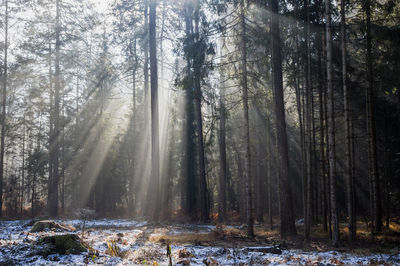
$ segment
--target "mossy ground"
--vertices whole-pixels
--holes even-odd
[[[69,231],[73,231],[76,229],[71,226],[66,226],[62,225],[50,220],[41,220],[43,221],[38,221],[34,223],[30,231],[30,232],[34,233],[38,232],[42,232],[48,230],[54,230]]]
[[[57,235],[49,236],[39,239],[38,243],[46,246],[44,255],[57,254],[78,254],[87,251],[87,249],[81,240],[77,235],[73,234],[66,234],[62,235]]]

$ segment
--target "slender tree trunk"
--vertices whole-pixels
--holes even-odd
[[[245,188],[246,184],[244,179],[240,179],[238,183],[239,206],[241,222],[245,223],[247,218],[246,207],[246,193]],[[237,174],[239,177],[244,175],[243,162],[242,158],[238,149],[235,144],[234,149],[234,153],[237,155],[235,156],[237,167]]]
[[[320,164],[320,172],[321,194],[321,203],[322,223],[323,229],[326,233],[328,231],[327,220],[327,215],[326,180],[325,155],[325,147],[324,143],[325,139],[324,115],[323,92],[323,87],[325,83],[323,72],[324,70],[322,57],[321,53],[321,49],[323,49],[323,45],[318,47],[318,64],[320,68],[320,71],[318,71],[318,80],[319,78],[318,87],[319,116],[320,136],[319,148],[320,156],[319,160]],[[321,29],[317,31],[317,37],[320,42],[323,43],[323,26]]]
[[[1,127],[0,160],[0,218],[2,217],[3,213],[2,214],[3,204],[3,193],[4,171],[5,144],[6,122],[6,116],[7,86],[7,82],[8,60],[8,0],[5,0],[5,21],[4,27],[5,31],[4,54],[4,69],[3,78],[2,101]]]
[[[349,220],[348,219],[349,237],[350,242],[354,242],[356,238],[355,229],[355,222],[353,210],[354,210],[353,205],[354,205],[353,198],[353,189],[352,187],[353,183],[352,178],[353,180],[351,165],[351,147],[350,124],[350,111],[349,94],[347,82],[347,58],[346,35],[346,19],[345,0],[341,0],[341,31],[342,65],[342,80],[344,103],[344,116],[345,122],[344,129],[345,139],[345,165],[344,174],[347,181],[347,204]]]
[[[137,41],[135,36],[134,40],[133,49],[131,56],[133,56],[132,69],[132,110],[131,125],[131,129],[132,139],[135,135],[135,125],[134,125],[136,114],[136,75],[138,63],[137,50]],[[135,209],[135,177],[134,172],[135,168],[134,163],[134,151],[130,156],[130,163],[131,175],[129,181],[128,210],[131,217],[134,215]],[[131,144],[134,150],[133,144]]]
[[[311,118],[311,99],[310,60],[310,33],[308,0],[304,0],[304,7],[305,11],[304,20],[306,24],[304,28],[305,33],[304,33],[306,41],[305,46],[306,44],[305,69],[305,85],[306,102],[305,106],[306,112],[306,138],[307,136],[306,145],[306,153],[305,151],[307,161],[306,164],[306,183],[304,188],[306,197],[305,216],[304,218],[305,238],[307,241],[310,237],[311,211],[311,203],[312,199],[311,194],[312,164],[312,145]]]
[[[281,50],[279,32],[279,25],[278,0],[272,0],[271,5],[271,10],[272,16],[271,23],[272,45],[272,62],[273,78],[274,98],[277,129],[277,141],[279,165],[279,198],[280,206],[279,210],[280,216],[280,233],[282,238],[293,235],[296,235],[296,230],[294,222],[291,188],[290,189],[289,166],[288,149],[287,140],[285,114],[285,110],[283,94],[283,86],[282,67]]]
[[[135,36],[134,41],[134,45],[133,52],[134,60],[132,68],[132,95],[133,111],[134,116],[136,112],[136,74],[138,65],[137,46],[137,41]]]
[[[143,0],[144,10],[144,28],[143,45],[144,59],[143,70],[144,82],[143,86],[144,92],[144,102],[143,106],[144,112],[144,124],[147,130],[151,129],[151,92],[149,88],[149,0]],[[147,200],[146,204],[148,207],[142,211],[146,216],[153,216],[153,206],[151,206],[154,198],[149,193],[147,196]],[[151,158],[152,154],[151,148],[145,151],[145,155],[146,160],[152,162],[153,159]],[[146,136],[145,140],[147,144],[146,143],[146,147],[152,147],[152,141],[151,136]],[[145,176],[149,174],[150,186],[154,180],[152,178],[151,168],[149,173],[144,171]],[[152,135],[152,132],[148,131],[149,135]],[[151,191],[150,187],[148,191]]]
[[[380,185],[378,169],[377,151],[376,142],[375,113],[374,100],[373,77],[372,48],[371,25],[371,4],[370,0],[365,0],[366,22],[366,30],[367,52],[367,79],[368,83],[367,88],[367,92],[368,124],[368,137],[369,151],[370,173],[372,184],[373,206],[373,233],[382,232],[382,217],[381,204]]]
[[[255,188],[254,188],[256,195],[256,218],[259,223],[263,222],[263,213],[264,215],[263,208],[263,194],[264,190],[263,181],[260,171],[261,164],[259,147],[258,144],[255,148],[255,164],[256,169],[255,182]]]
[[[53,170],[54,148],[53,146],[54,142],[54,95],[53,86],[52,82],[53,82],[52,59],[52,49],[50,41],[49,44],[49,53],[48,58],[49,62],[49,95],[50,101],[49,112],[49,155],[48,159],[49,165],[48,182],[48,186],[47,205],[50,212],[50,206],[52,199],[52,190]]]
[[[336,169],[335,146],[335,137],[334,104],[334,99],[332,79],[332,44],[331,21],[331,0],[327,0],[325,8],[326,8],[326,32],[327,54],[327,83],[328,105],[328,124],[329,151],[330,185],[331,215],[333,230],[332,239],[333,245],[337,246],[339,239],[339,225],[337,205],[336,192]]]
[[[156,38],[156,0],[150,0],[149,9],[149,52],[150,56],[151,92],[151,168],[152,199],[153,199],[152,206],[152,219],[157,222],[159,219],[160,196],[159,189],[159,181],[160,177],[159,166],[159,119],[158,96],[158,80],[157,71]]]
[[[270,228],[270,230],[273,230],[272,203],[272,179],[271,162],[272,158],[271,145],[271,131],[270,118],[268,113],[267,116],[266,130],[267,138],[266,142],[267,146],[267,183],[268,203],[268,220]]]
[[[193,80],[192,65],[189,56],[186,61],[186,74],[189,81],[185,89],[185,103],[186,107],[185,112],[185,156],[183,160],[184,170],[184,176],[182,192],[182,196],[183,202],[182,206],[186,215],[188,215],[193,218],[196,201],[196,175],[195,153],[194,149],[195,145],[194,140],[194,106],[193,101],[194,97],[193,92]],[[186,38],[190,39],[193,32],[193,25],[191,16],[193,12],[193,8],[191,5],[190,1],[185,1],[185,28]]]
[[[31,205],[31,217],[34,218],[36,213],[36,173],[33,173],[32,184],[32,192]]]
[[[220,96],[220,115],[219,142],[220,164],[219,188],[218,199],[218,206],[219,208],[218,217],[220,221],[224,221],[226,218],[226,187],[227,181],[226,174],[227,176],[226,147],[226,128],[225,123],[226,125],[225,108],[225,92],[224,81],[225,77],[222,69],[221,73]],[[221,55],[222,56],[222,51]]]
[[[315,119],[315,109],[314,94],[312,89],[311,96],[311,111],[312,133],[312,181],[313,203],[312,209],[313,211],[313,217],[312,221],[313,225],[317,225],[318,221],[319,202],[318,198],[319,192],[319,184],[317,176],[318,169],[317,160],[316,136]]]
[[[305,144],[304,115],[302,111],[304,107],[303,100],[304,99],[303,95],[303,90],[300,86],[300,79],[299,74],[296,74],[295,80],[296,103],[298,116],[299,118],[300,138],[301,160],[301,167],[302,193],[303,215],[305,221],[307,216],[306,212],[307,200],[306,202],[307,197],[306,192],[307,169],[306,156]],[[308,227],[304,225],[304,233],[306,237],[307,233]],[[297,61],[297,73],[300,73],[299,61]],[[296,50],[300,49],[297,44],[299,40],[297,38],[296,45]]]
[[[49,212],[50,216],[54,217],[58,217],[58,200],[59,170],[59,162],[60,140],[60,27],[60,4],[58,0],[56,2],[56,34],[55,32],[56,40],[55,51],[56,55],[55,62],[55,82],[54,105],[54,143],[50,144],[54,148],[53,159],[52,157],[53,165],[53,173],[51,185],[51,199]]]
[[[301,57],[296,59],[296,73],[294,78],[295,82],[296,106],[298,116],[300,133],[300,139],[301,161],[301,178],[302,184],[301,191],[302,197],[303,217],[307,216],[306,215],[306,188],[305,190],[306,184],[306,165],[305,142],[304,117],[303,111],[304,105],[303,98],[303,90],[300,85],[301,63]],[[296,22],[296,40],[295,44],[296,46],[295,50],[298,51],[300,50],[299,45],[301,37],[299,22]],[[299,12],[299,8],[297,5],[295,8],[295,12]],[[306,227],[303,228],[306,229]]]
[[[201,100],[200,77],[195,74],[195,109],[196,107],[195,114],[196,121],[197,141],[197,146],[199,176],[200,180],[199,179],[200,187],[200,221],[208,221],[207,193],[207,189],[206,176],[205,166],[204,143],[203,130],[201,110]]]
[[[78,174],[79,176],[79,168],[76,168],[73,173],[75,173],[70,175],[71,195],[71,207],[75,207],[78,206],[77,201],[77,195],[80,188],[79,187]],[[76,68],[76,78],[75,91],[76,89],[75,107],[76,111],[75,112],[75,136],[78,137],[80,133],[79,126],[80,117],[79,104],[79,78],[78,65]],[[75,153],[80,147],[77,144],[74,149]],[[75,177],[75,180],[72,179]]]
[[[247,59],[246,36],[245,6],[245,0],[241,0],[241,40],[241,46],[242,60],[241,64],[242,76],[242,95],[243,105],[244,119],[245,157],[245,164],[244,175],[246,194],[246,211],[247,229],[247,233],[248,237],[254,237],[253,226],[252,201],[251,181],[250,150],[249,116],[248,111],[248,95],[247,72]]]
[[[22,161],[21,174],[22,178],[21,189],[21,197],[20,210],[20,214],[21,218],[23,215],[24,201],[24,197],[25,179],[25,136],[26,132],[25,123],[25,112],[23,118],[24,123],[22,139]]]
[[[325,135],[325,140],[326,144],[325,155],[326,160],[324,161],[326,168],[326,185],[325,189],[326,193],[325,198],[327,205],[327,211],[326,209],[327,214],[328,228],[329,238],[332,239],[332,222],[331,215],[330,184],[331,180],[330,173],[329,157],[330,149],[330,143],[328,135],[329,130],[328,125],[328,96],[327,87],[323,92],[323,102],[325,126],[324,125]],[[325,37],[322,37],[322,50],[324,62],[323,66],[323,81],[327,83],[327,72],[326,65],[327,67],[326,38],[326,24],[325,27],[325,31],[323,31]]]
[[[199,206],[200,212],[200,221],[207,221],[209,217],[207,199],[207,192],[208,194],[206,178],[204,147],[203,126],[202,122],[201,101],[202,96],[201,87],[201,66],[194,58],[193,62],[194,76],[194,91],[195,113],[196,124],[197,138],[197,144],[198,166],[199,174],[200,196]],[[199,21],[200,19],[199,14],[200,2],[195,2],[194,19],[195,25],[194,30],[195,42],[200,42],[199,35]]]
[[[353,211],[354,228],[355,240],[356,238],[357,226],[356,219],[357,215],[356,208],[356,173],[355,150],[355,140],[354,123],[351,117],[351,115],[349,120],[350,134],[350,146],[351,172],[352,181],[351,189],[352,187],[352,192],[351,194],[353,203],[352,208],[353,208],[352,213]]]
[[[389,230],[390,220],[390,215],[391,195],[392,193],[390,183],[390,178],[392,175],[391,166],[390,145],[388,130],[388,124],[389,117],[387,112],[387,108],[385,105],[384,109],[385,117],[385,123],[384,121],[385,128],[385,148],[384,152],[385,166],[385,170],[384,174],[385,178],[385,194],[384,192],[385,198],[385,228]]]
[[[64,214],[65,208],[65,172],[66,168],[65,151],[65,105],[64,94],[62,97],[62,117],[61,136],[61,165],[62,163],[61,170],[61,213]]]
[[[150,0],[144,0],[144,29],[145,33],[143,42],[144,42],[143,48],[144,50],[144,70],[143,68],[144,76],[144,82],[145,106],[149,105],[148,104],[149,86],[149,8],[148,1],[152,1]],[[146,109],[146,113],[147,111],[147,107],[145,107]]]

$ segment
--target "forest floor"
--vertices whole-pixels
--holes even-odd
[[[76,234],[82,237],[83,220],[56,220],[60,224],[64,224],[67,228],[72,226],[77,229],[72,232],[66,232],[62,229],[47,230],[31,234],[32,223],[27,220],[0,221],[0,265],[77,265],[96,264],[119,265],[168,265],[170,258],[173,265],[321,265],[400,265],[400,238],[397,232],[385,238],[376,238],[374,244],[366,238],[361,240],[359,244],[350,248],[344,241],[342,245],[336,248],[332,248],[328,241],[318,238],[318,231],[314,229],[314,240],[306,243],[299,238],[281,241],[276,230],[270,231],[265,230],[266,225],[255,225],[255,231],[256,237],[251,240],[245,237],[245,228],[239,225],[169,224],[160,224],[156,225],[141,221],[122,219],[99,219],[85,221],[85,229],[83,237],[84,245],[89,248],[87,252],[83,252],[79,254],[43,254],[40,250],[40,239],[45,236],[58,235],[68,233]]]

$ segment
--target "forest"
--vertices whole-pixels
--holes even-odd
[[[0,10],[0,265],[72,264],[175,265],[224,265],[347,264],[394,265],[400,262],[400,4],[397,0],[34,0],[2,0]],[[73,241],[78,247],[70,249]]]

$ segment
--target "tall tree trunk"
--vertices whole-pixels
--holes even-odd
[[[61,170],[61,214],[64,214],[65,208],[65,174],[66,168],[65,147],[65,126],[66,122],[65,115],[65,102],[64,95],[63,93],[62,100],[62,116],[61,137],[61,165],[62,163]]]
[[[53,161],[53,173],[51,185],[51,198],[49,212],[50,216],[57,217],[58,213],[58,194],[59,172],[59,161],[60,139],[60,28],[60,1],[58,0],[56,2],[56,21],[55,34],[56,38],[55,51],[56,55],[55,62],[55,81],[54,104],[54,141],[51,145],[54,149],[52,161]]]
[[[132,108],[131,127],[132,141],[134,140],[135,134],[135,126],[134,124],[136,116],[136,75],[138,63],[137,50],[137,41],[135,36],[134,39],[133,50],[130,56],[133,56],[132,63]],[[128,210],[131,217],[134,215],[135,207],[135,176],[134,174],[135,168],[134,164],[135,158],[133,150],[130,156],[130,164],[129,166],[131,170],[131,175],[129,179],[128,198]],[[133,149],[135,148],[133,142],[131,148]]]
[[[24,197],[25,179],[25,136],[26,132],[25,123],[25,114],[24,112],[23,121],[24,125],[23,129],[22,142],[22,160],[21,175],[22,179],[21,188],[21,195],[20,210],[20,214],[21,218],[23,215],[24,201]]]
[[[260,157],[259,144],[256,144],[258,145],[254,148],[255,150],[255,165],[256,169],[254,187],[255,185],[254,191],[255,189],[256,203],[256,218],[259,223],[263,222],[264,218],[263,217],[264,213],[263,208],[264,204],[263,203],[263,196],[264,192],[263,179],[261,173],[261,161]]]
[[[324,232],[328,231],[327,218],[327,210],[326,183],[325,153],[325,144],[324,146],[325,138],[325,134],[324,115],[323,92],[323,87],[325,83],[324,75],[323,74],[324,70],[324,66],[322,58],[321,49],[323,49],[323,40],[324,36],[323,35],[324,30],[322,26],[317,32],[317,37],[320,42],[318,49],[318,64],[320,68],[320,71],[318,71],[318,80],[319,78],[318,87],[319,116],[320,136],[319,148],[320,156],[320,171],[321,193],[321,203],[322,223]]]
[[[225,82],[225,77],[222,70],[220,74],[221,78],[220,89],[220,100],[219,98],[220,106],[220,113],[219,136],[219,142],[220,164],[219,189],[218,196],[218,206],[219,210],[218,213],[218,217],[220,221],[224,221],[226,218],[226,189],[227,181],[226,174],[227,176],[226,147],[226,120],[225,111],[226,113],[225,106],[225,87],[224,80]],[[222,51],[223,47],[221,47],[221,58],[222,56]]]
[[[143,68],[144,74],[143,72],[144,78],[144,89],[145,99],[144,99],[146,111],[148,110],[146,106],[148,105],[149,85],[149,6],[148,1],[152,1],[150,0],[144,0],[144,29],[145,33],[143,42],[144,42],[143,46],[144,52],[144,70]]]
[[[385,180],[385,194],[384,192],[385,198],[385,228],[389,230],[390,220],[390,216],[391,196],[392,192],[391,190],[390,181],[392,174],[391,160],[389,135],[388,132],[389,117],[387,111],[387,106],[384,107],[385,119],[384,123],[385,141],[384,159],[385,161],[385,170],[384,174]]]
[[[296,235],[296,228],[295,228],[292,202],[292,198],[289,175],[289,166],[288,149],[286,129],[285,112],[283,93],[282,61],[281,56],[281,50],[279,32],[279,25],[278,0],[272,0],[271,5],[271,10],[272,16],[271,23],[272,45],[272,61],[273,79],[274,97],[277,131],[277,140],[279,164],[279,198],[280,206],[279,210],[280,216],[280,234],[282,238],[293,235]]]
[[[133,53],[134,59],[132,68],[132,95],[133,111],[134,116],[136,112],[136,74],[138,65],[137,46],[137,41],[135,36],[134,41]]]
[[[36,173],[33,173],[32,181],[32,185],[31,188],[32,190],[31,195],[32,193],[31,202],[31,217],[34,218],[36,213]]]
[[[209,216],[208,212],[207,201],[207,187],[206,178],[205,163],[204,146],[203,127],[202,123],[201,104],[201,95],[200,82],[199,78],[195,73],[195,95],[194,99],[195,103],[195,117],[196,121],[197,141],[197,149],[199,177],[200,193],[200,221],[207,221]]]
[[[186,215],[188,215],[193,218],[194,217],[194,213],[196,201],[196,175],[195,153],[194,149],[195,145],[194,140],[195,131],[194,126],[194,106],[193,101],[194,97],[193,92],[193,80],[192,65],[189,56],[186,61],[186,70],[189,81],[185,89],[185,103],[186,107],[185,112],[185,156],[183,160],[184,170],[184,177],[182,191],[182,196],[183,202],[182,206]],[[190,1],[185,1],[185,33],[187,38],[190,38],[193,33],[193,25],[191,16],[193,12],[193,8]]]
[[[149,9],[149,52],[150,56],[151,94],[151,171],[152,199],[152,219],[157,222],[159,219],[160,196],[159,189],[159,181],[160,177],[159,166],[159,119],[158,96],[158,83],[157,66],[156,43],[156,0],[150,0]]]
[[[241,13],[241,46],[242,60],[241,64],[242,76],[242,95],[243,105],[244,121],[245,155],[245,164],[244,175],[246,195],[246,209],[247,231],[247,237],[254,237],[253,225],[252,202],[251,180],[250,151],[250,140],[249,125],[248,102],[248,95],[247,72],[247,59],[246,36],[245,6],[245,0],[241,0],[241,7],[240,5]]]
[[[317,225],[318,221],[319,201],[318,202],[319,188],[319,184],[317,176],[318,169],[317,160],[316,136],[315,121],[315,109],[314,94],[312,89],[311,94],[311,112],[312,134],[312,183],[313,205],[312,203],[313,216],[312,221],[313,225]]]
[[[325,126],[324,128],[325,132],[325,138],[326,146],[325,144],[326,149],[325,154],[326,161],[324,162],[326,167],[326,189],[325,187],[326,195],[325,195],[327,206],[327,214],[328,228],[329,238],[332,239],[332,223],[331,214],[330,185],[331,180],[330,173],[329,155],[330,151],[330,141],[328,135],[329,135],[328,116],[328,93],[326,88],[323,92],[323,105],[324,110]],[[326,81],[327,85],[327,71],[326,66],[327,68],[326,35],[326,23],[325,28],[324,35],[326,36],[322,38],[322,44],[323,50],[322,48],[324,62],[323,75],[323,81]]]
[[[49,165],[48,174],[48,187],[47,204],[49,211],[52,198],[52,189],[53,169],[54,149],[53,145],[54,141],[54,98],[53,83],[52,56],[52,51],[51,42],[49,42],[49,52],[48,56],[49,72],[49,96],[50,100],[49,107],[49,148],[48,161]]]
[[[245,188],[246,182],[244,179],[240,179],[238,183],[238,192],[239,198],[238,202],[239,204],[240,216],[241,222],[245,223],[247,218],[246,207],[246,199],[245,192],[246,194]],[[240,176],[239,177],[244,175],[243,166],[243,162],[242,157],[235,143],[233,148],[236,155],[235,157],[237,166],[237,176]]]
[[[305,220],[306,215],[307,197],[306,192],[307,168],[306,159],[305,140],[304,117],[303,110],[304,106],[303,101],[304,97],[303,96],[303,90],[300,85],[300,79],[299,74],[301,73],[299,63],[300,60],[298,60],[296,66],[297,64],[297,73],[295,76],[295,82],[296,104],[299,121],[300,135],[301,162],[301,170],[302,192],[303,216]],[[299,50],[298,44],[299,40],[298,38],[296,41],[296,50]],[[307,226],[304,226],[304,232],[307,236]]]
[[[267,148],[267,183],[268,203],[268,221],[271,231],[273,228],[273,219],[272,214],[273,216],[272,207],[272,179],[271,162],[272,158],[271,137],[271,130],[270,119],[269,114],[267,114],[266,123],[266,130],[267,138],[266,142]]]
[[[204,147],[203,126],[202,122],[201,101],[202,97],[201,86],[201,72],[202,62],[200,65],[194,58],[193,62],[194,76],[194,92],[195,112],[197,140],[198,169],[199,171],[200,202],[199,200],[200,207],[200,221],[207,221],[209,217],[207,199],[207,186],[206,177]],[[194,18],[195,25],[194,30],[195,42],[200,42],[199,35],[199,20],[200,4],[198,1],[195,3]]]
[[[367,127],[368,135],[369,154],[370,170],[370,175],[372,183],[373,213],[373,231],[374,233],[382,231],[382,216],[381,205],[380,184],[378,170],[377,150],[376,143],[376,138],[374,96],[373,81],[372,48],[371,25],[371,4],[370,0],[365,0],[366,24],[367,57],[367,81],[368,81],[366,94],[367,94],[368,122],[368,129]]]
[[[305,44],[306,47],[305,52],[306,52],[305,59],[305,67],[304,71],[305,75],[305,88],[306,102],[305,106],[306,126],[306,166],[306,183],[303,189],[305,191],[306,199],[304,223],[305,235],[305,239],[308,240],[310,236],[311,210],[311,196],[312,162],[312,145],[311,118],[311,99],[310,60],[310,36],[309,13],[309,0],[304,0],[304,22],[307,24],[304,26]]]
[[[352,118],[350,117],[349,121],[350,133],[350,152],[351,166],[352,186],[351,184],[352,190],[352,196],[353,206],[352,204],[353,211],[352,211],[354,215],[353,216],[354,224],[355,240],[356,238],[357,226],[356,219],[357,215],[356,210],[356,172],[355,151],[355,140],[354,123]]]
[[[333,229],[332,239],[333,245],[337,246],[339,239],[339,225],[337,205],[336,192],[336,169],[335,146],[335,137],[334,104],[334,99],[332,79],[332,44],[331,21],[331,5],[330,0],[326,0],[326,4],[325,8],[326,12],[326,28],[327,60],[327,79],[328,113],[328,122],[329,154],[330,185],[331,216]]]
[[[3,204],[3,193],[4,171],[5,144],[6,122],[6,112],[7,90],[7,82],[8,60],[8,0],[5,0],[5,23],[4,27],[5,31],[4,54],[4,68],[3,79],[2,102],[1,126],[0,161],[0,218],[2,217],[3,213],[2,214]]]
[[[347,58],[346,35],[346,11],[345,0],[341,0],[341,38],[342,60],[342,84],[343,88],[344,108],[344,116],[345,122],[344,129],[345,139],[345,167],[344,172],[345,178],[347,182],[347,203],[348,215],[349,241],[354,242],[356,238],[355,225],[355,215],[353,212],[354,208],[353,195],[353,183],[352,178],[353,180],[351,165],[351,147],[350,124],[350,111],[349,94],[347,82]]]

